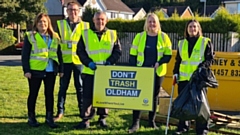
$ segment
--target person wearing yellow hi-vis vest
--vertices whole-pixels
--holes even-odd
[[[27,102],[28,114],[28,124],[32,127],[38,127],[39,125],[36,119],[35,115],[35,111],[36,101],[38,94],[42,81],[44,82],[44,93],[45,97],[46,117],[46,122],[50,128],[56,128],[59,126],[54,123],[53,116],[54,94],[54,89],[56,77],[57,73],[61,78],[63,75],[63,63],[60,44],[60,39],[57,33],[54,32],[51,23],[50,19],[48,15],[41,12],[36,18],[34,22],[32,31],[26,32],[22,53],[22,64],[24,75],[28,80],[29,90],[29,94]]]
[[[93,95],[94,75],[94,71],[97,70],[97,64],[111,65],[115,64],[120,57],[121,53],[121,49],[119,41],[117,37],[117,33],[115,30],[111,30],[106,28],[107,18],[106,13],[99,11],[94,14],[93,20],[95,28],[84,30],[77,47],[77,53],[84,66],[82,71],[83,89],[83,107],[81,113],[80,111],[80,116],[82,120],[78,125],[74,126],[75,129],[82,129],[89,128],[90,124],[89,120],[93,117],[95,110],[92,106]],[[102,127],[106,128],[107,124],[105,119],[108,114],[108,109],[102,108],[97,108],[97,115],[99,115],[98,124]]]
[[[88,29],[89,27],[89,23],[87,22],[82,21],[78,14],[80,13],[79,8],[80,8],[76,2],[69,2],[67,5],[67,10],[68,18],[63,20],[58,20],[57,23],[58,28],[57,30],[61,38],[61,47],[64,65],[64,75],[60,80],[60,86],[58,94],[57,110],[58,108],[57,114],[55,118],[55,121],[59,120],[63,115],[65,110],[65,106],[64,108],[65,103],[67,90],[71,79],[70,80],[73,71],[74,82],[74,86],[75,86],[78,104],[79,111],[81,111],[82,98],[82,81],[80,75],[81,77],[82,64],[79,58],[76,53],[77,45],[82,33],[80,32],[84,29]]]
[[[129,62],[130,66],[146,67],[150,67],[155,68],[156,72],[155,75],[156,81],[155,79],[154,90],[153,107],[153,111],[149,111],[149,116],[148,127],[156,129],[158,129],[158,128],[155,123],[156,111],[158,100],[159,90],[162,84],[165,73],[166,75],[167,69],[167,63],[170,61],[172,53],[172,49],[171,48],[172,44],[167,34],[161,31],[160,24],[158,17],[153,13],[151,13],[147,15],[147,16],[144,27],[144,31],[136,35],[132,43],[132,46],[130,50],[130,57]],[[133,110],[132,119],[132,124],[128,131],[130,133],[136,132],[139,128],[140,119],[141,113],[141,111],[137,110]]]
[[[205,37],[202,36],[202,30],[200,25],[198,21],[194,20],[191,20],[187,22],[184,34],[184,39],[179,41],[178,46],[175,65],[173,70],[174,78],[176,78],[178,83],[178,93],[179,95],[188,84],[194,71],[198,69],[203,66],[206,67],[210,67],[214,57],[213,46],[209,38]],[[208,131],[208,122],[204,123],[196,121],[196,134],[199,135],[206,135]],[[188,131],[190,126],[190,121],[184,121],[180,120],[178,126],[177,130],[174,134],[176,135],[181,134]]]

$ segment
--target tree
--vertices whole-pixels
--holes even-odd
[[[165,18],[164,12],[160,10],[156,10],[154,13],[157,15],[160,20],[166,19]]]
[[[32,22],[37,14],[41,12],[46,12],[46,10],[44,4],[47,1],[45,0],[11,0],[11,2],[8,1],[10,0],[2,0],[0,3],[0,13],[1,19],[0,17],[1,22],[0,23],[3,24],[7,24],[16,23],[18,27],[18,43],[20,39],[19,34],[20,36],[20,23],[24,23],[22,22],[28,23],[32,23]]]
[[[8,1],[10,0],[2,0],[2,2],[0,2],[0,10],[1,22],[4,23],[8,24],[11,23],[15,23],[19,24],[21,22],[32,22],[36,15],[41,12],[46,12],[46,10],[44,4],[47,1],[45,0],[11,0],[11,2]]]
[[[173,12],[171,18],[176,18],[174,19],[179,18],[180,18],[178,13],[177,10],[177,9],[174,10],[174,14]]]
[[[89,5],[85,7],[85,11],[84,11],[82,16],[82,20],[90,23],[90,27],[93,27],[94,26],[93,21],[94,14],[99,11],[97,8],[91,8]]]

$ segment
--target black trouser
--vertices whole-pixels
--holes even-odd
[[[209,128],[208,126],[208,122],[204,123],[203,123],[196,121],[196,133],[199,134],[207,133]],[[177,129],[178,131],[189,130],[190,122],[191,121],[182,121],[180,120],[178,125],[178,129]],[[182,93],[181,92],[186,86],[189,82],[190,81],[180,81],[178,84],[178,94]]]
[[[46,112],[53,112],[54,98],[54,88],[56,77],[53,72],[47,72],[45,77],[43,78],[30,77],[32,78],[30,79],[28,79],[29,89],[29,94],[27,102],[28,112],[29,113],[35,113],[35,111],[36,101],[41,84],[42,80],[44,83],[44,88],[45,102]]]
[[[94,110],[96,109],[92,108],[93,92],[94,79],[94,75],[82,74],[83,88],[83,98],[82,111],[80,112],[80,116],[83,120],[87,120],[92,118],[94,115],[92,114],[96,111]],[[108,109],[104,108],[98,108],[97,111],[97,115],[99,115],[102,119],[107,117],[108,113]]]
[[[82,82],[81,77],[82,65],[76,65],[72,63],[64,63],[64,76],[60,78],[60,85],[58,95],[58,101],[57,105],[58,111],[57,113],[59,114],[63,114],[65,110],[65,107],[64,107],[66,99],[66,95],[67,91],[71,78],[71,76],[73,71],[74,84],[76,91],[77,98],[79,111],[81,111],[82,105]]]
[[[158,97],[160,90],[160,88],[164,79],[164,77],[158,77],[156,74],[155,77],[154,91],[153,106],[153,111],[149,111],[148,118],[150,123],[151,122],[155,122],[156,113],[156,109],[158,104]],[[138,121],[140,120],[141,115],[141,111],[137,110],[133,110],[133,124]]]

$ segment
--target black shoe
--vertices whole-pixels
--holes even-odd
[[[46,114],[46,118],[45,123],[51,128],[57,128],[60,127],[56,124],[55,123],[53,117],[53,112],[47,112]]]
[[[139,128],[139,122],[134,122],[136,123],[132,124],[133,125],[129,128],[128,133],[131,133],[129,134],[136,132]]]
[[[156,130],[160,129],[158,128],[160,127],[157,127],[155,122],[149,122],[148,127],[152,128]]]
[[[107,128],[108,126],[105,119],[100,119],[99,118],[98,123],[102,128]]]
[[[77,129],[88,129],[90,126],[90,124],[88,120],[86,120],[88,121],[84,120],[82,121],[77,125],[72,128]]]
[[[35,113],[28,113],[28,122],[27,122],[29,126],[33,127],[37,127],[41,125],[37,122],[37,121],[35,117]]]
[[[60,127],[56,124],[55,124],[53,119],[51,120],[46,119],[45,123],[51,128],[58,128]]]
[[[32,118],[33,119],[28,119],[28,125],[32,127],[39,127],[40,125],[34,117],[34,119]]]

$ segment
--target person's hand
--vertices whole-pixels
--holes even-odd
[[[97,68],[95,63],[94,62],[90,62],[88,65],[89,68],[93,70],[96,70]]]
[[[178,83],[179,77],[179,75],[178,74],[174,74],[173,77],[173,79],[176,79],[176,83]]]
[[[157,69],[159,67],[159,63],[157,62],[156,61],[154,68]]]
[[[25,77],[29,79],[31,79],[31,74],[32,73],[28,72],[24,74]]]
[[[64,73],[58,73],[59,77],[63,77]]]
[[[107,61],[103,64],[106,65],[110,65],[112,64],[108,61]]]

